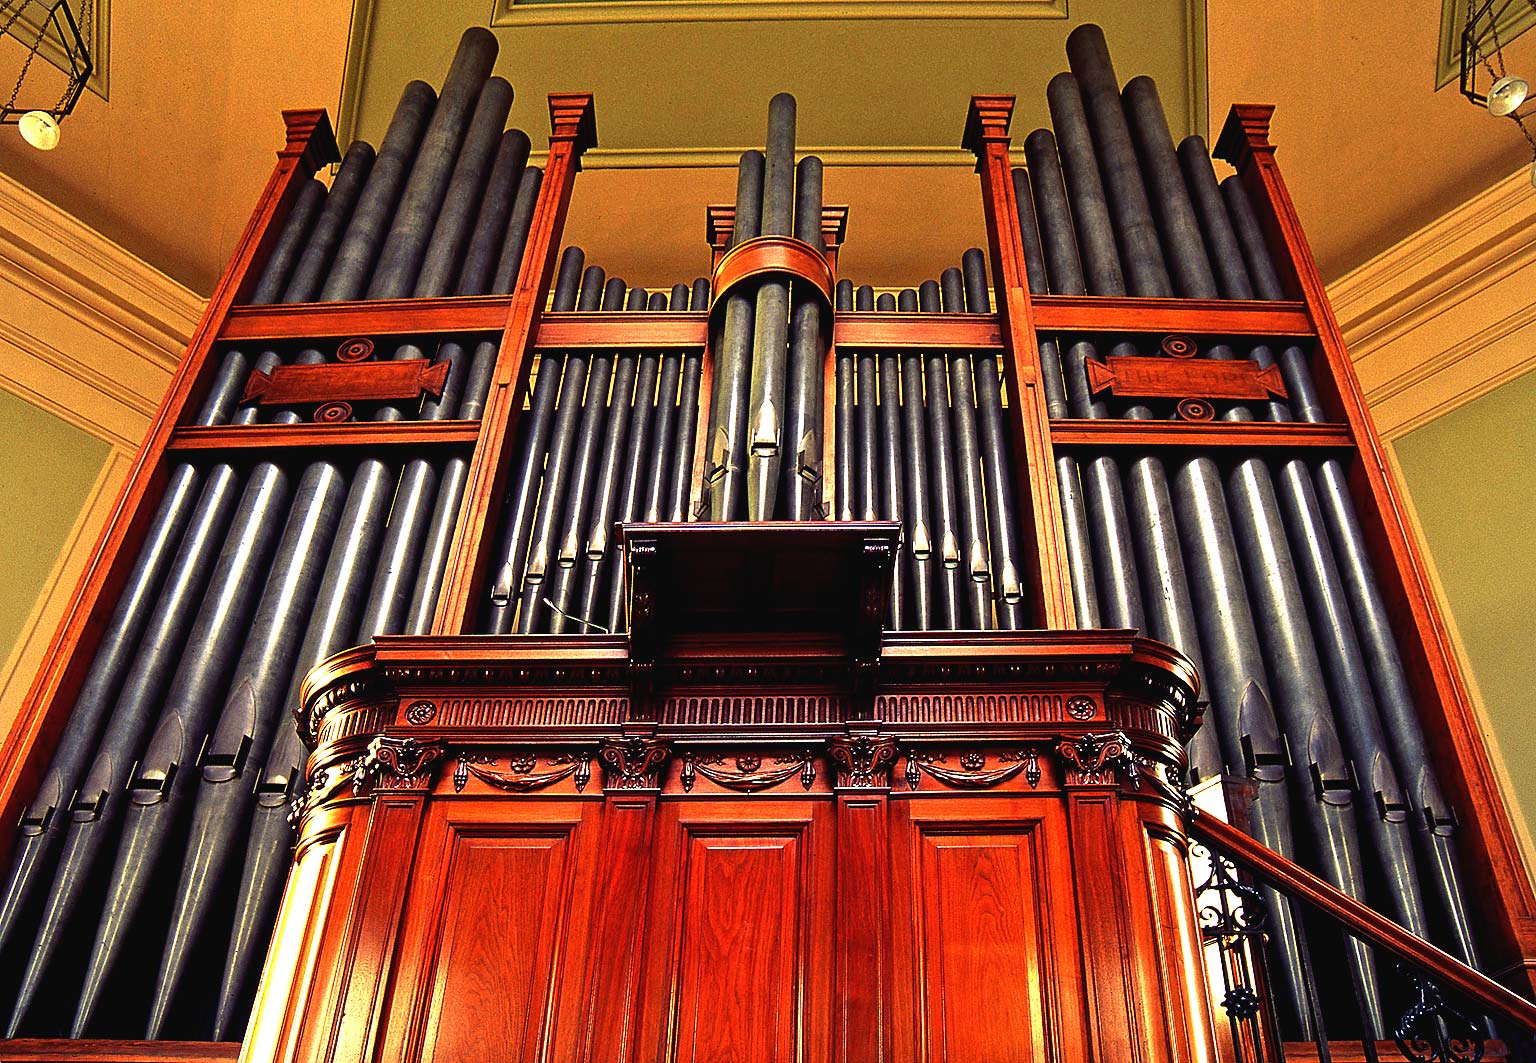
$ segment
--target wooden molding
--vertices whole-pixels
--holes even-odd
[[[0,303],[8,308],[0,324],[0,385],[127,453],[137,448],[201,313],[205,300],[29,189],[0,173]]]
[[[1379,429],[1390,440],[1468,402],[1536,366],[1536,346],[1520,334],[1536,321],[1530,293],[1536,283],[1536,190],[1531,187],[1528,168],[1524,168],[1447,213],[1330,285],[1328,290]]]
[[[989,0],[743,0],[727,3],[716,0],[557,0],[498,0],[491,17],[491,27],[646,22],[749,21],[840,19],[1064,19],[1068,16],[1066,0],[1020,0],[1012,3]]]

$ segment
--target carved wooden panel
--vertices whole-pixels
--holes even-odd
[[[1077,964],[1075,913],[1070,910],[1070,875],[1063,818],[1057,803],[998,798],[969,801],[892,801],[906,822],[903,841],[894,845],[895,892],[892,911],[897,971],[904,971],[913,993],[909,1016],[896,1015],[895,1059],[976,1063],[1014,1063],[1081,1058],[1081,1020],[1074,989],[1082,977]]]
[[[637,1058],[668,1063],[719,1063],[730,1060],[777,1063],[830,1058],[829,1026],[834,855],[830,803],[761,801],[701,801],[663,805],[659,814],[652,894],[652,918],[641,997],[643,1012]]]
[[[570,924],[583,925],[588,910],[600,805],[595,801],[512,803],[472,800],[436,805],[424,823],[420,852],[405,910],[396,985],[389,1005],[384,1058],[447,1063],[489,1057],[530,1061],[550,1058],[561,985],[572,963],[581,965],[584,936]]]

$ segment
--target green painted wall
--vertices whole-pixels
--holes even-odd
[[[1531,645],[1536,622],[1536,470],[1536,373],[1529,373],[1398,439],[1393,445],[1491,721],[1494,738],[1504,758],[1521,810],[1536,831],[1536,733],[1536,654]]]
[[[0,572],[0,662],[9,656],[109,453],[108,444],[12,394],[0,390],[0,469]]]

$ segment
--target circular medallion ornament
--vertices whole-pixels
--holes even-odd
[[[338,347],[336,356],[338,361],[349,363],[364,361],[372,356],[375,348],[373,342],[366,338],[353,338],[344,342]]]
[[[1176,358],[1193,358],[1197,353],[1197,348],[1195,343],[1191,338],[1180,335],[1168,335],[1161,343],[1161,350],[1165,355]]]
[[[348,403],[339,401],[323,403],[314,411],[313,420],[317,423],[328,424],[343,423],[351,419],[353,412],[352,406]]]
[[[1211,421],[1214,417],[1214,409],[1210,402],[1199,399],[1184,399],[1177,405],[1177,411],[1180,417],[1186,421],[1199,422]]]
[[[405,718],[410,724],[418,726],[428,724],[435,716],[438,708],[433,701],[419,700],[409,705],[405,712]]]
[[[1090,698],[1079,696],[1070,699],[1066,704],[1066,712],[1072,718],[1078,720],[1088,720],[1094,716],[1096,709],[1094,702]]]

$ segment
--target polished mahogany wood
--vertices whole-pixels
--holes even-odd
[[[707,343],[708,315],[706,311],[669,311],[636,312],[549,312],[541,317],[534,344],[540,350],[603,349],[665,349],[702,347]]]
[[[1192,333],[1219,336],[1253,335],[1311,337],[1315,332],[1304,306],[1294,302],[1144,298],[1137,297],[1076,296],[1031,294],[1031,306],[1037,331],[1153,333]]]
[[[277,366],[269,372],[252,371],[240,402],[269,406],[290,406],[337,402],[346,403],[366,401],[417,400],[423,395],[440,396],[452,364],[447,361],[434,363],[430,358],[288,365]]]
[[[231,308],[218,335],[222,342],[243,343],[290,340],[336,339],[357,336],[380,336],[482,332],[499,332],[505,326],[512,300],[508,295],[490,295],[349,301],[297,304],[246,305]]]
[[[479,437],[480,427],[477,421],[425,421],[267,424],[228,426],[185,426],[174,430],[167,444],[169,451],[221,451],[244,450],[374,447],[409,447],[472,446]]]

